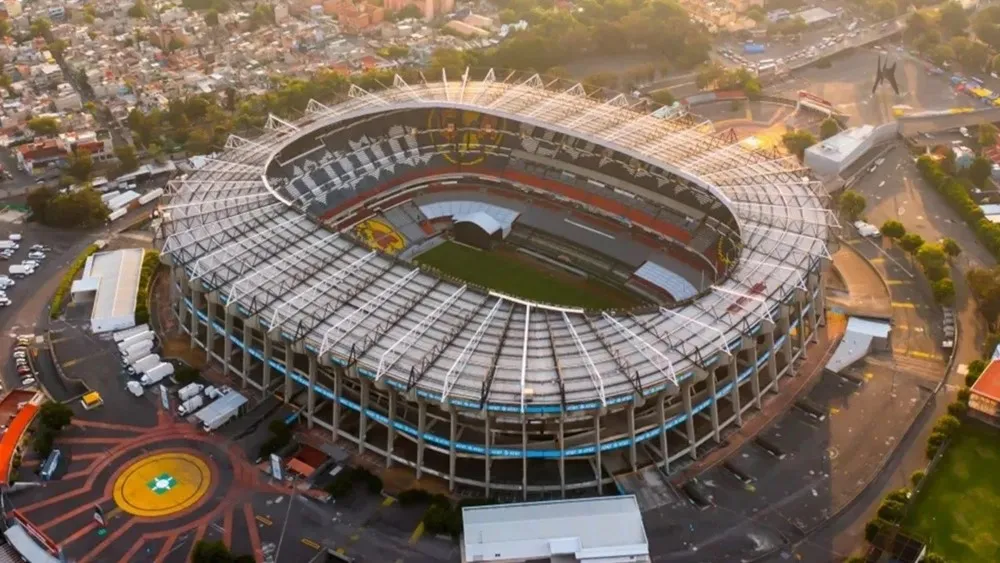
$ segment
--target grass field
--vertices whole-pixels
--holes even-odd
[[[516,252],[504,249],[487,252],[450,242],[446,242],[415,258],[417,262],[437,269],[451,276],[504,293],[530,300],[565,306],[589,308],[612,308],[633,306],[642,302],[631,294],[599,281],[589,280],[558,270],[542,262]]]
[[[979,424],[967,424],[958,433],[929,479],[904,522],[903,528],[929,541],[929,549],[954,563],[976,563],[1000,560],[1000,487],[997,471],[1000,466],[1000,432]]]

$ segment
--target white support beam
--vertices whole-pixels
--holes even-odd
[[[526,412],[525,406],[525,398],[527,389],[526,384],[526,380],[528,365],[528,354],[530,335],[531,304],[526,304],[525,309],[524,328],[522,344],[522,350],[519,382],[520,386],[519,396],[520,408],[521,413]]]
[[[467,86],[469,75],[469,67],[466,67],[462,75],[462,80],[458,98],[458,103],[464,103],[465,91]]]
[[[443,66],[441,69],[441,81],[445,97],[445,101],[450,102],[451,100],[447,75],[446,70]]]
[[[250,220],[260,217],[263,207],[259,207],[241,213],[234,216],[228,216],[218,221],[214,221],[209,223],[201,223],[193,227],[180,231],[176,231],[167,236],[166,240],[161,250],[161,254],[169,255],[179,249],[184,248],[215,235],[211,233],[212,227],[219,227],[223,221],[229,221],[227,228],[246,223]],[[181,246],[177,246],[178,240],[185,236],[189,236],[193,238],[189,243]],[[273,208],[278,204],[272,204]],[[201,236],[196,235],[198,232]]]
[[[525,92],[520,89],[523,86],[538,88],[542,86],[541,80],[538,74],[534,74],[526,80],[520,83],[512,85],[506,89],[501,96],[491,101],[488,105],[488,107],[495,108],[502,107],[503,103],[514,97],[525,94]]]
[[[484,318],[445,374],[443,379],[441,397],[441,402],[445,403],[447,398],[455,384],[478,347],[483,337],[490,326],[501,306],[504,302],[504,298],[499,298]]]
[[[434,309],[424,317],[408,331],[385,350],[380,357],[374,381],[379,381],[383,375],[395,365],[401,357],[405,354],[436,320],[456,302],[466,290],[467,286],[461,285]]]
[[[666,315],[671,318],[676,317],[684,321],[695,325],[710,332],[714,332],[718,338],[718,351],[723,354],[730,355],[727,342],[724,333],[716,326],[708,324],[698,319],[671,309],[660,307],[659,310],[662,315]]]
[[[351,98],[362,100],[367,103],[371,103],[383,106],[388,105],[390,103],[380,96],[363,89],[355,84],[352,84],[349,90],[348,96]]]
[[[318,238],[309,245],[300,249],[289,255],[282,257],[279,261],[267,263],[264,267],[256,269],[232,283],[226,299],[226,304],[237,303],[254,292],[267,285],[280,284],[286,272],[293,267],[306,261],[314,253],[315,249],[328,244],[339,238],[339,233],[333,233],[321,238]]]
[[[423,102],[424,100],[399,74],[395,74],[393,80],[394,87],[407,93],[413,101]]]
[[[197,201],[173,204],[163,207],[163,211],[169,212],[175,210],[183,209],[193,207],[204,207],[212,204],[221,203],[226,203],[238,201],[247,203],[264,198],[269,198],[271,194],[266,192],[260,193],[245,194],[229,198],[210,200],[197,200]],[[229,208],[225,206],[222,208]]]
[[[602,316],[615,330],[618,334],[627,340],[646,360],[651,365],[664,377],[675,385],[678,385],[677,375],[672,360],[658,349],[650,343],[622,324],[608,313],[604,312]]]
[[[572,120],[564,126],[572,130],[584,123],[591,123],[609,114],[620,110],[629,105],[628,100],[623,93],[599,105],[595,105]]]
[[[283,127],[292,131],[298,131],[298,127],[276,116],[272,113],[269,113],[267,122],[264,127],[269,130],[277,130]]]
[[[473,105],[477,104],[481,96],[486,92],[492,90],[496,82],[495,73],[494,69],[490,68],[483,80],[479,84],[479,88],[474,97],[470,102]]]
[[[573,99],[586,98],[587,94],[582,84],[578,83],[568,89],[556,95],[552,96],[546,101],[539,105],[534,109],[527,113],[528,118],[543,114],[551,108],[555,106],[564,104],[568,102],[571,103]]]
[[[194,263],[191,280],[198,280],[209,271],[203,269],[206,262],[211,260],[224,263],[237,259],[249,250],[258,246],[268,239],[273,237],[275,232],[283,232],[287,226],[293,223],[305,220],[302,216],[293,215],[292,217],[283,221],[271,223],[267,228],[259,231],[254,231],[244,238],[231,239],[232,242],[201,256]],[[219,254],[225,254],[225,260],[215,260]],[[234,247],[242,251],[238,254],[233,254]],[[249,249],[248,244],[252,245]]]
[[[770,312],[767,307],[767,303],[765,299],[759,295],[752,295],[721,286],[713,285],[712,290],[723,294],[732,299],[734,304],[747,311],[753,310],[742,306],[741,300],[749,300],[757,303],[759,311],[758,315],[762,321],[765,320],[773,322]]]
[[[587,371],[603,406],[607,405],[603,379],[590,356],[586,346],[582,341],[573,324],[570,320],[567,313],[563,312],[562,316],[564,323],[568,330]]]
[[[272,332],[284,322],[307,307],[316,304],[316,299],[350,276],[376,255],[377,251],[372,251],[326,276],[305,290],[286,300],[275,308],[268,326],[268,333]]]
[[[419,268],[415,268],[401,277],[392,284],[364,303],[359,306],[323,333],[323,339],[318,354],[321,356],[329,351],[342,338],[350,333],[401,289],[407,285],[420,272]]]

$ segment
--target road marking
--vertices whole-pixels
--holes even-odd
[[[417,543],[420,539],[424,533],[425,527],[423,522],[421,521],[416,527],[411,535],[409,539],[409,544],[413,545]]]
[[[313,549],[318,550],[321,548],[320,544],[308,538],[303,537],[300,541],[305,545]]]
[[[391,505],[395,502],[396,499],[392,497],[387,497],[381,503],[382,507],[387,507]]]
[[[906,309],[915,309],[916,305],[912,303],[906,302],[892,302],[891,305],[893,308]]]
[[[911,283],[909,280],[888,280],[887,279],[886,284],[890,286],[894,286],[903,285]]]
[[[885,258],[881,256],[880,256],[873,258],[869,259],[869,263],[870,262],[874,264],[880,264],[885,262]]]
[[[270,527],[273,523],[270,519],[264,516],[260,515],[256,515],[256,520]]]
[[[942,356],[936,354],[913,350],[914,351],[910,351],[901,349],[894,349],[893,353],[912,357],[922,359],[935,360],[939,360],[943,359]]]
[[[831,407],[829,412],[830,412],[831,415],[835,415],[839,413],[840,411],[841,410],[835,407]]]

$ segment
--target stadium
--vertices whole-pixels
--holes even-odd
[[[409,84],[400,78],[376,93],[353,86],[348,97],[328,106],[311,100],[304,118],[291,123],[270,115],[264,134],[251,140],[231,136],[226,149],[190,175],[172,183],[163,211],[162,259],[170,268],[170,302],[185,332],[243,385],[275,393],[297,406],[307,427],[354,444],[362,455],[445,479],[453,490],[488,496],[556,497],[614,491],[615,476],[648,467],[675,472],[712,447],[796,367],[824,314],[823,271],[829,260],[828,238],[836,223],[823,190],[794,159],[764,153],[682,110],[657,108],[649,102],[531,76],[499,76],[490,70],[485,76]]]

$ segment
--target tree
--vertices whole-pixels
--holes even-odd
[[[950,278],[945,277],[932,283],[932,293],[936,302],[942,305],[950,305],[954,302],[955,296],[955,288],[953,282]]]
[[[901,520],[905,512],[905,504],[895,500],[885,500],[880,506],[877,512],[878,517],[886,521],[895,523]]]
[[[825,139],[829,138],[837,134],[840,129],[839,123],[831,117],[827,117],[820,125],[820,138]]]
[[[191,155],[206,154],[212,151],[212,141],[207,132],[200,128],[191,132],[185,143],[185,150]]]
[[[619,82],[619,77],[616,73],[610,72],[598,72],[587,76],[583,81],[585,84],[601,88],[616,88]]]
[[[983,268],[973,268],[966,273],[966,280],[972,294],[979,306],[980,311],[991,327],[995,327],[1000,316],[1000,267],[995,267],[991,269]]]
[[[955,60],[955,54],[954,50],[950,45],[944,44],[937,44],[931,48],[928,54],[929,57],[933,63],[940,66],[947,62]]]
[[[924,243],[917,251],[915,255],[917,262],[922,266],[925,271],[931,271],[943,269],[947,272],[947,255],[940,244],[930,244]]]
[[[38,413],[39,422],[42,427],[54,431],[58,432],[71,423],[73,416],[73,412],[71,408],[61,403],[55,402],[47,402],[40,407]]]
[[[180,37],[174,36],[169,41],[167,45],[165,50],[168,52],[172,52],[176,51],[185,47],[185,43]]]
[[[991,147],[997,144],[998,129],[993,123],[983,123],[978,128],[978,143],[983,147]]]
[[[662,89],[654,92],[650,94],[650,98],[655,102],[659,104],[667,106],[673,104],[676,100],[672,93],[667,89]]]
[[[924,478],[926,474],[923,470],[916,470],[911,474],[910,479],[911,486],[915,488],[919,486],[920,483]]]
[[[946,237],[940,241],[940,245],[945,253],[949,258],[953,258],[959,256],[961,253],[961,248],[958,243],[954,239]]]
[[[130,144],[124,144],[115,148],[115,154],[119,162],[118,170],[122,173],[127,173],[136,170],[139,166],[139,161],[134,147]]]
[[[896,220],[891,220],[891,219],[884,222],[881,228],[881,234],[895,241],[897,241],[907,233],[902,223]]]
[[[90,152],[84,149],[79,149],[73,151],[68,160],[68,165],[66,169],[67,174],[80,183],[85,182],[89,179],[93,169],[93,161]]]
[[[27,123],[28,128],[32,130],[36,135],[45,136],[51,136],[56,134],[59,132],[60,124],[58,119],[54,117],[45,117],[41,116],[30,119]]]
[[[897,13],[897,4],[891,0],[879,0],[873,7],[874,13],[878,19],[883,20],[896,17]]]
[[[941,555],[933,552],[929,552],[924,555],[922,562],[925,563],[949,563],[948,559]]]
[[[34,205],[39,205],[43,212],[39,218],[42,223],[49,226],[64,228],[89,228],[106,223],[109,211],[101,198],[101,194],[90,188],[78,190],[63,194],[47,189],[40,194],[32,194],[36,198],[32,209],[34,214],[39,214],[39,208]],[[39,201],[48,194],[48,199]]]
[[[966,173],[970,181],[977,187],[981,188],[985,186],[987,179],[991,177],[993,162],[982,156],[976,156]]]
[[[133,6],[128,9],[127,14],[130,18],[139,19],[143,19],[148,17],[149,11],[145,4],[142,0],[136,0]]]
[[[8,19],[0,20],[0,39],[5,38],[11,36],[12,32],[12,27]]]
[[[51,53],[55,57],[61,57],[62,55],[69,46],[68,42],[62,39],[55,39],[47,43],[46,47]]]
[[[205,13],[204,19],[207,26],[213,28],[219,26],[219,14],[217,10],[211,9]]]
[[[787,150],[798,157],[800,161],[804,159],[804,151],[809,147],[816,144],[817,140],[813,134],[805,130],[793,130],[785,133],[782,137],[782,142]]]
[[[52,26],[51,21],[43,17],[41,17],[32,19],[29,30],[32,37],[42,37],[47,41],[52,39],[51,28]]]
[[[838,202],[838,206],[841,213],[852,222],[858,220],[864,212],[866,205],[866,200],[864,196],[855,190],[848,189],[841,194]]]
[[[964,34],[965,30],[969,25],[969,20],[965,10],[957,1],[949,1],[943,5],[938,9],[939,19],[939,24],[943,33],[949,37]]]
[[[156,143],[151,143],[146,151],[148,156],[156,162],[161,164],[166,161],[166,155],[160,145]]]
[[[912,254],[916,253],[924,243],[923,239],[920,235],[913,233],[908,233],[900,238],[899,243],[900,247],[906,252]]]

